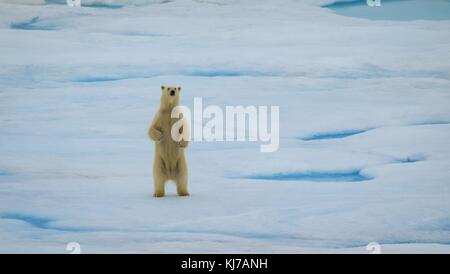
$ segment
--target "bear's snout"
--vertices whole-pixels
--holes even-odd
[[[170,91],[170,96],[175,96],[175,91],[173,90]]]

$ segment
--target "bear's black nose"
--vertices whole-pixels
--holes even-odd
[[[174,96],[175,95],[175,91],[173,90],[170,91],[170,96]]]

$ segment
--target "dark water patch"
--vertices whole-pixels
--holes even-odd
[[[46,30],[46,31],[50,30],[54,30],[58,28],[57,25],[51,24],[43,24],[41,19],[38,17],[33,17],[33,18],[27,21],[21,22],[13,22],[9,25],[11,29],[30,30]]]
[[[0,219],[12,220],[16,220],[24,222],[36,228],[51,230],[66,232],[92,232],[97,230],[83,228],[61,227],[53,225],[54,220],[49,218],[43,217],[38,217],[30,215],[15,213],[5,213],[0,215]]]
[[[361,170],[353,170],[351,171],[336,171],[332,172],[322,171],[291,172],[282,173],[264,174],[260,174],[244,176],[238,178],[247,179],[265,180],[288,181],[303,181],[326,182],[360,182],[370,180],[374,178],[372,178],[361,174]]]
[[[359,134],[366,132],[371,129],[360,130],[357,129],[353,130],[346,130],[333,132],[323,133],[319,133],[313,134],[299,139],[306,141],[318,140],[329,139],[338,139],[347,137]]]

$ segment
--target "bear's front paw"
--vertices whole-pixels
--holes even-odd
[[[182,140],[178,142],[179,147],[182,148],[186,148],[188,145],[188,141]]]
[[[150,135],[151,139],[152,139],[157,142],[161,141],[163,137],[163,135],[161,131],[154,129],[153,129],[150,131]]]

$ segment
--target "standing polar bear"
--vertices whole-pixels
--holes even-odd
[[[163,197],[165,194],[165,183],[169,180],[173,180],[176,184],[177,194],[181,196],[189,196],[188,185],[188,171],[187,162],[185,158],[184,151],[188,144],[189,136],[189,129],[184,119],[180,114],[177,107],[174,112],[174,116],[172,112],[179,104],[181,87],[165,86],[161,86],[162,93],[160,101],[160,107],[154,117],[148,132],[149,137],[155,142],[155,151],[153,169],[154,197]],[[176,116],[176,118],[171,117]]]

